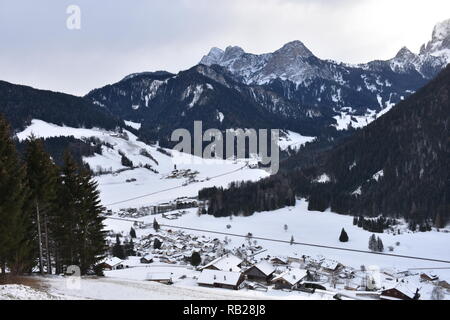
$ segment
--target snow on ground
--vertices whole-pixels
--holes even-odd
[[[151,193],[155,194],[123,203],[106,206],[115,211],[121,208],[139,207],[168,201],[179,197],[196,196],[201,188],[215,186],[226,186],[233,180],[257,180],[269,175],[265,170],[250,169],[245,161],[205,160],[170,150],[162,150],[155,146],[146,145],[130,132],[124,130],[125,135],[98,129],[71,128],[58,126],[33,119],[32,125],[17,135],[20,140],[26,139],[32,132],[39,137],[72,136],[77,138],[96,137],[114,147],[104,147],[103,154],[83,159],[93,168],[99,166],[104,170],[111,166],[113,170],[127,169],[121,165],[119,151],[123,151],[135,164],[150,165],[154,171],[141,167],[97,176],[103,205],[109,204]],[[197,216],[197,209],[187,209],[188,213],[175,220],[166,220],[161,215],[149,216],[137,219],[150,224],[156,216],[160,224],[194,228],[245,235],[251,232],[253,236],[289,241],[293,237],[295,242],[308,243],[352,249],[367,250],[370,233],[353,225],[353,218],[329,212],[308,212],[306,200],[298,200],[296,206],[269,212],[260,212],[248,217],[216,218],[207,215]],[[305,299],[332,299],[329,294],[309,296],[303,293],[288,293],[272,289],[265,293],[243,290],[238,291],[198,287],[194,278],[196,272],[184,266],[153,265],[151,269],[136,262],[129,269],[106,272],[106,278],[96,279],[83,279],[81,291],[67,291],[64,278],[57,277],[44,279],[51,286],[49,299],[61,295],[68,298],[117,299],[255,299],[262,298]],[[266,251],[258,259],[268,255],[295,256],[321,256],[339,261],[345,265],[359,269],[361,265],[392,269],[429,268],[443,280],[450,282],[450,270],[440,269],[448,264],[363,253],[335,250],[326,248],[257,240]],[[399,236],[389,233],[379,234],[386,248],[392,246],[395,254],[416,256],[450,261],[450,252],[447,247],[450,233],[433,231],[424,233],[412,233],[404,230]],[[145,281],[149,273],[171,272],[178,278],[182,275],[189,275],[171,286]],[[106,229],[127,234],[134,222],[105,219]],[[285,143],[300,143],[307,142],[305,138],[290,131]],[[247,240],[234,236],[226,236],[232,240],[227,246],[231,249],[241,245]],[[16,297],[27,296],[25,288],[8,288]],[[351,239],[346,243],[341,243],[337,240],[343,227]],[[197,231],[188,231],[189,233],[224,239],[225,236]],[[153,229],[139,229],[135,229],[139,237],[152,233]],[[432,287],[420,284],[428,298]],[[142,155],[142,149],[152,156]]]
[[[316,137],[303,136],[300,134],[295,132],[289,131],[287,131],[285,136],[280,136],[279,140],[279,145],[281,150],[286,150],[290,147],[295,150],[306,144],[306,143],[314,141]]]
[[[245,160],[225,160],[203,159],[175,151],[166,149],[162,153],[160,148],[143,143],[134,135],[126,130],[121,134],[100,129],[91,129],[64,127],[38,120],[32,120],[32,124],[23,131],[17,134],[18,140],[24,140],[33,133],[38,137],[45,138],[61,136],[73,136],[80,139],[94,137],[114,147],[112,148],[103,146],[101,155],[97,154],[91,157],[82,158],[96,172],[105,171],[112,171],[112,173],[97,176],[103,205],[171,188],[180,187],[174,190],[159,193],[155,195],[113,206],[108,206],[109,209],[136,207],[168,201],[181,196],[197,196],[200,189],[215,186],[227,187],[230,182],[238,180],[248,180],[255,181],[269,175],[265,170],[257,169],[251,169],[246,165],[257,162],[255,159]],[[121,156],[119,152],[124,152],[137,168],[131,170],[121,164]],[[189,177],[179,175],[172,178],[175,167],[178,171],[183,172],[190,170],[196,181],[188,181]],[[142,165],[150,165],[155,172],[139,166]],[[143,149],[151,156],[142,155]]]
[[[306,200],[299,200],[295,207],[285,208],[270,212],[260,212],[248,217],[218,218],[207,215],[198,216],[195,209],[188,209],[189,213],[176,220],[166,220],[159,215],[143,217],[141,220],[149,224],[155,217],[160,224],[193,228],[244,235],[250,232],[255,237],[269,238],[287,241],[294,237],[295,242],[307,243],[368,251],[369,238],[371,233],[353,225],[353,217],[341,215],[330,212],[322,212],[308,211]],[[374,265],[383,268],[399,269],[418,268],[436,268],[432,272],[438,275],[442,279],[450,282],[450,270],[441,269],[437,268],[448,267],[448,264],[435,262],[414,260],[403,258],[364,253],[341,251],[331,249],[305,246],[257,240],[262,247],[269,250],[262,254],[261,259],[267,255],[298,256],[306,255],[313,257],[319,255],[336,260],[346,265],[359,269],[361,265],[369,266]],[[382,240],[386,249],[385,253],[414,256],[450,261],[450,252],[448,248],[450,233],[436,231],[421,233],[413,233],[405,231],[399,235],[384,233],[378,235]],[[133,223],[108,219],[105,222],[109,230],[128,232]],[[230,247],[237,247],[243,244],[246,240],[242,238],[227,236],[231,240]],[[346,230],[350,242],[342,243],[338,240],[342,227]],[[196,231],[188,231],[191,233],[224,239],[224,235],[213,234]],[[138,236],[154,230],[137,229]],[[393,252],[386,251],[389,246],[395,247]],[[288,231],[284,230],[284,224],[288,224]],[[232,225],[229,230],[226,225]]]
[[[340,115],[333,117],[338,123],[331,125],[337,128],[335,129],[339,131],[349,129],[350,126],[354,128],[361,128],[366,126],[377,118],[375,111],[370,110],[364,115],[353,115],[346,112],[341,112]]]
[[[137,130],[139,130],[141,127],[141,123],[134,122],[132,121],[128,121],[126,120],[124,121],[126,125]]]
[[[11,284],[9,285],[0,285],[0,300],[55,300],[60,298],[54,295],[49,294],[46,292],[40,291],[24,285]]]
[[[62,277],[57,277],[45,278],[43,281],[50,287],[49,294],[66,297],[69,299],[88,299],[111,300],[222,300],[246,300],[269,299],[293,299],[297,300],[320,299],[332,299],[332,295],[324,293],[319,293],[312,296],[302,293],[285,292],[273,290],[267,293],[254,291],[240,290],[238,291],[226,289],[200,287],[189,282],[196,282],[188,279],[188,283],[182,283],[174,285],[166,285],[149,281],[133,280],[134,274],[141,272],[133,268],[120,273],[116,271],[114,277],[109,276],[102,278],[82,278],[80,284],[80,289],[69,289],[66,285],[66,279]],[[123,272],[128,272],[127,276]]]

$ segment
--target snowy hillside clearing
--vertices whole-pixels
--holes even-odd
[[[16,135],[22,141],[32,134],[38,137],[45,138],[63,136],[72,136],[80,139],[95,137],[112,147],[102,146],[102,154],[97,154],[91,157],[84,157],[83,160],[96,172],[109,172],[97,176],[102,203],[110,209],[136,207],[168,201],[183,196],[197,196],[199,190],[207,187],[218,186],[227,187],[230,182],[238,180],[248,180],[255,181],[269,175],[265,170],[249,168],[248,164],[256,164],[256,159],[221,160],[197,158],[186,154],[145,144],[129,131],[125,130],[121,134],[100,129],[89,129],[65,127],[52,124],[39,120],[33,120],[31,125]],[[108,204],[170,188],[178,188],[175,190],[127,202],[118,206],[108,206]],[[133,162],[133,168],[124,167],[121,162],[122,157],[121,152]],[[178,173],[188,171],[194,173],[189,178]]]

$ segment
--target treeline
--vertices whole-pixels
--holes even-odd
[[[117,126],[124,126],[123,121],[109,113],[106,109],[97,106],[83,98],[61,93],[35,89],[30,87],[8,83],[4,81],[0,81],[0,111],[9,122],[13,130],[22,130],[28,125],[32,119],[38,119],[58,125],[64,125],[72,127],[84,127],[86,128],[99,127],[110,130],[114,130]]]
[[[20,159],[10,134],[10,127],[0,115],[0,266],[2,274],[9,272],[13,274],[20,274],[38,271],[42,273],[55,274],[63,273],[68,265],[79,266],[83,275],[91,271],[102,272],[94,267],[103,259],[107,249],[106,245],[101,206],[96,182],[92,178],[90,172],[76,163],[68,152],[64,154],[64,159],[62,167],[56,166],[45,149],[42,141],[32,136],[28,138],[24,158]]]
[[[384,230],[388,229],[392,226],[394,226],[398,223],[395,219],[383,217],[383,216],[376,218],[369,218],[367,219],[361,216],[357,217],[354,217],[353,221],[353,225],[357,226],[364,229],[364,230],[375,233],[382,233],[385,231]]]
[[[92,137],[82,140],[76,138],[72,136],[68,136],[66,137],[63,136],[59,137],[51,137],[42,140],[45,149],[49,154],[56,165],[61,166],[64,164],[64,152],[69,151],[74,161],[80,166],[88,168],[87,164],[83,162],[83,157],[93,156],[96,154],[102,154],[102,146],[104,145],[108,146],[108,144],[94,137]],[[18,152],[21,157],[25,155],[28,143],[25,141],[16,141],[16,147]]]
[[[200,191],[199,196],[201,200],[209,200],[207,213],[216,217],[222,217],[232,215],[237,215],[248,216],[257,211],[268,211],[273,210],[287,206],[295,205],[295,192],[286,180],[265,180],[258,184],[250,182],[235,182],[231,183],[228,189],[216,188],[205,189]]]

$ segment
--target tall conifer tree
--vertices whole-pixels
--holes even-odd
[[[29,243],[27,239],[25,224],[26,218],[23,208],[25,198],[27,194],[27,189],[25,177],[25,168],[19,161],[14,144],[11,138],[9,126],[4,119],[0,116],[0,267],[2,274],[5,274],[7,268],[13,273],[18,274],[26,270],[29,262]]]

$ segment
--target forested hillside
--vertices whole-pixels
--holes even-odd
[[[0,81],[0,114],[3,114],[11,126],[13,130],[19,130],[23,129],[29,124],[32,119],[38,119],[55,124],[76,127],[84,127],[88,128],[97,127],[108,129],[113,129],[119,125],[124,125],[122,120],[110,114],[108,110],[100,107],[89,102],[82,98],[66,94],[44,90],[40,90],[25,86],[13,84],[4,81]]]
[[[450,102],[449,98],[450,84],[450,66],[449,66],[427,85],[408,99],[400,103],[389,112],[368,126],[349,137],[330,150],[324,145],[322,149],[318,148],[309,153],[304,148],[283,166],[290,169],[259,183],[249,183],[226,190],[205,190],[200,193],[201,198],[210,200],[209,213],[215,215],[244,214],[248,215],[255,211],[268,210],[285,206],[290,202],[289,195],[292,191],[297,196],[308,197],[311,209],[323,211],[329,208],[338,213],[355,215],[405,217],[414,226],[428,220],[440,228],[448,222],[450,210],[450,183],[449,179],[450,165]],[[239,209],[238,199],[254,194],[261,205],[250,207],[243,211]],[[300,165],[294,171],[296,161]]]

